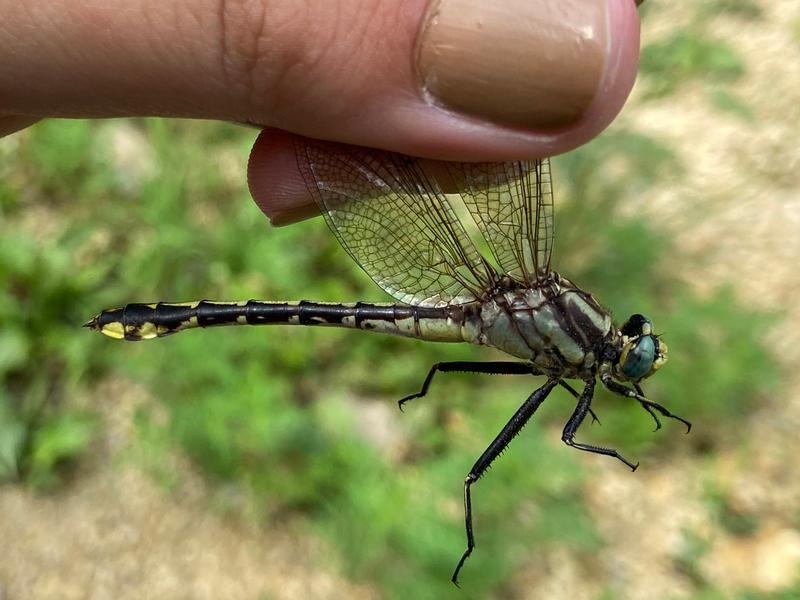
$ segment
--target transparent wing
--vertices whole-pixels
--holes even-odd
[[[462,197],[498,263],[504,272],[521,282],[530,284],[542,278],[549,272],[554,233],[553,212],[553,200],[549,159],[531,161],[494,163],[448,163],[448,168],[453,178],[463,190]]]
[[[399,301],[410,305],[437,306],[474,301],[494,285],[496,278],[491,268],[473,244],[438,185],[426,172],[418,159],[398,154],[308,139],[296,142],[298,165],[310,193],[317,201],[326,220],[344,248],[377,284]]]

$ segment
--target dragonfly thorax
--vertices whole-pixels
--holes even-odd
[[[587,293],[556,273],[552,273],[530,287],[499,291],[482,304],[480,313],[481,325],[481,343],[495,347],[512,355],[532,361],[543,372],[562,374],[566,377],[586,377],[595,369],[606,345],[613,342],[615,332],[609,314]]]

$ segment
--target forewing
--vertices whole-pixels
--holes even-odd
[[[553,212],[553,200],[549,159],[496,163],[448,163],[453,178],[463,190],[462,197],[498,263],[505,273],[524,283],[531,283],[543,277],[549,272],[554,233]]]
[[[436,182],[427,176],[418,159],[399,154],[303,138],[296,143],[298,165],[310,193],[316,200],[326,220],[343,247],[377,284],[399,301],[410,305],[435,306],[472,302],[493,285],[492,270],[471,241]]]

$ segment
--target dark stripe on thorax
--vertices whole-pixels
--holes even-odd
[[[571,296],[569,301],[565,295],[562,299],[563,312],[569,319],[574,329],[581,335],[586,337],[586,340],[581,342],[591,347],[598,345],[605,339],[606,332],[602,331],[593,320],[592,317],[598,317],[602,318],[607,314],[591,297],[581,294],[576,293],[580,299],[585,302],[589,310],[594,312],[593,316],[584,312],[585,308],[577,304]]]
[[[552,299],[553,312],[561,330],[565,332],[575,343],[584,348],[586,343],[582,336],[576,329],[574,325],[574,321],[570,318],[570,308],[566,300],[566,294],[561,294]]]

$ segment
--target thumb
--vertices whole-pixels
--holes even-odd
[[[252,77],[260,91],[252,96],[259,105],[250,121],[307,136],[437,158],[456,160],[501,160],[557,154],[578,146],[604,129],[620,110],[632,86],[638,61],[639,23],[634,0],[505,0],[499,3],[482,0],[320,0],[309,2],[282,23],[274,22],[262,59],[271,69],[258,69]]]
[[[118,0],[62,2],[33,0],[23,3],[0,0],[0,116],[85,117],[152,115],[223,119],[279,128],[299,134],[444,159],[498,160],[556,154],[581,144],[603,129],[619,111],[633,82],[638,54],[638,19],[634,0],[309,0],[252,0],[247,2]]]
[[[618,113],[632,86],[638,61],[639,25],[635,0],[304,0],[253,0],[245,2],[120,0],[61,2],[30,0],[24,3],[0,0],[0,132],[9,132],[41,117],[177,116],[247,122],[309,136],[434,158],[458,160],[498,160],[539,157],[560,153],[584,143],[605,128]],[[281,220],[274,207],[298,208],[309,202],[287,155],[287,140],[272,146],[263,134],[250,159],[251,192],[265,211]],[[275,177],[288,181],[279,194],[273,194]]]
[[[638,62],[639,24],[635,0],[505,0],[500,4],[483,0],[371,1],[371,10],[364,10],[364,2],[341,0],[311,9],[305,24],[287,37],[284,48],[295,48],[294,61],[273,91],[282,88],[275,111],[255,121],[307,136],[449,160],[502,160],[551,156],[577,147],[602,131],[619,112],[632,87]],[[274,224],[287,224],[316,213],[316,205],[306,190],[295,163],[292,136],[268,129],[259,138],[250,156],[249,181],[252,196]],[[330,9],[338,16],[330,21],[321,16]]]

